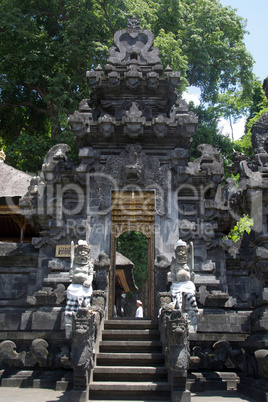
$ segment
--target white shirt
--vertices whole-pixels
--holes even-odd
[[[136,318],[143,318],[143,310],[142,306],[139,306],[136,311]]]

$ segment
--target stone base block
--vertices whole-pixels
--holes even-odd
[[[171,392],[171,402],[191,402],[191,392],[186,390],[187,391],[175,391]]]

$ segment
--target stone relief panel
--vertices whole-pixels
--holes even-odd
[[[148,157],[139,144],[128,144],[125,148],[117,157],[116,155],[108,157],[105,166],[98,164],[95,169],[96,173],[102,173],[102,175],[96,174],[95,179],[99,190],[100,210],[104,212],[109,210],[111,201],[111,191],[114,190],[124,188],[129,190],[130,188],[143,189],[156,189],[156,212],[161,215],[166,214],[166,207],[165,202],[167,195],[168,175],[169,167],[165,164],[161,166],[158,158],[153,156]]]

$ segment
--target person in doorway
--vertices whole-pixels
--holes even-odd
[[[143,318],[143,311],[142,302],[140,300],[136,300],[136,304],[137,308],[136,313],[136,318]]]

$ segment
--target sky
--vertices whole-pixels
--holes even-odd
[[[237,14],[246,20],[247,20],[247,26],[246,28],[249,34],[245,35],[244,41],[248,50],[252,55],[255,61],[253,70],[255,74],[261,81],[268,76],[268,34],[267,30],[268,26],[268,0],[220,0],[220,3],[224,6],[230,6],[234,9],[237,9]],[[244,133],[245,118],[241,118],[234,126],[234,135],[235,139],[239,139]],[[228,122],[223,119],[219,122],[219,126],[222,130],[223,134],[230,135],[231,131]],[[187,101],[192,100],[196,103],[198,103],[198,92],[192,88],[186,97]]]

